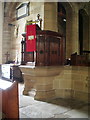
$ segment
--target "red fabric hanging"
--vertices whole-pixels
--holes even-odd
[[[36,51],[36,25],[34,24],[32,25],[27,25],[26,28],[26,52],[32,52]]]

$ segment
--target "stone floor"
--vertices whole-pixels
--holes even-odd
[[[89,109],[90,105],[85,103],[73,100],[68,99],[70,100],[60,99],[58,98],[53,100],[49,102],[46,102],[34,100],[34,98],[29,96],[26,96],[22,95],[23,88],[23,84],[19,84],[19,104],[20,118],[51,118],[51,119],[55,118],[53,119],[58,118],[64,118],[65,120],[69,120],[69,118],[84,118],[86,120],[86,119],[90,119]]]

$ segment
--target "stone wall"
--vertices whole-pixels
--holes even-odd
[[[90,32],[90,12],[89,12],[89,34]],[[90,34],[89,35],[89,52],[90,50]],[[89,10],[90,11],[90,8],[89,6],[88,8],[88,12]],[[89,57],[90,59],[90,54]],[[89,4],[90,5],[90,1]]]
[[[46,30],[50,30],[58,32],[58,26],[57,28],[58,24],[57,21],[58,23],[57,19],[58,15],[57,17],[57,3],[55,2],[51,3],[53,2],[46,2],[44,5],[44,29]]]
[[[30,15],[26,17],[20,19],[12,22],[12,24],[13,24],[16,26],[11,28],[11,34],[12,32],[11,37],[11,58],[12,60],[16,60],[18,56],[18,60],[21,61],[21,41],[23,37],[22,38],[22,33],[26,31],[25,30],[26,21],[30,21],[31,20],[35,21],[37,19],[37,15],[40,14],[40,18],[42,18],[42,28],[43,30],[44,18],[44,3],[39,2],[41,3],[35,2],[31,2],[29,8],[30,6],[29,13]],[[18,32],[18,36],[17,33],[17,31]],[[18,31],[17,30],[18,27]]]
[[[2,62],[2,51],[3,53],[2,49],[2,45],[3,33],[3,5],[1,1],[0,3],[0,65]]]
[[[90,92],[89,88],[90,86],[90,67],[74,66],[64,66],[64,67],[60,75],[55,78],[53,86],[55,90],[56,97],[59,98],[57,97],[64,98],[73,98],[81,101],[88,102],[88,101],[90,102],[89,98]]]
[[[8,17],[4,17],[3,23],[4,21],[3,28],[3,42],[2,40],[3,46],[2,45],[3,50],[3,54],[2,52],[3,59],[2,57],[3,63],[7,62],[6,57],[5,53],[6,55],[7,51],[9,55],[8,60],[9,62],[11,55],[10,56],[11,46],[10,48],[11,40],[11,27],[9,26],[10,22],[10,18]]]
[[[90,93],[89,89],[90,85],[90,68],[88,67],[83,67],[77,66],[79,67],[72,67],[72,84],[73,96],[72,94],[73,98],[85,101],[89,101],[90,103],[89,99]]]
[[[36,66],[33,70],[30,66],[22,65],[21,64],[20,68],[23,74],[24,80],[24,89],[23,94],[26,95],[33,95],[35,99],[39,100],[46,101],[57,98],[72,99],[77,99],[75,100],[86,102],[90,102],[90,67],[76,66],[53,66],[43,67],[45,66],[39,67],[41,66],[37,67]],[[34,94],[32,93],[36,93]]]
[[[4,19],[6,19],[6,23],[4,23],[4,38],[3,43],[1,40],[0,44],[3,44],[3,51],[4,49],[3,56],[3,62],[5,62],[5,54],[8,50],[10,54],[10,60],[14,60],[17,59],[17,55],[15,54],[18,54],[18,58],[20,62],[21,60],[21,47],[22,33],[25,32],[25,28],[26,20],[36,20],[37,18],[37,14],[41,14],[40,15],[42,19],[42,29],[55,31],[58,32],[58,18],[57,7],[58,7],[56,2],[44,2],[46,3],[38,2],[30,2],[30,9],[29,11],[30,15],[21,19],[17,20],[15,20],[15,9],[11,15],[12,15],[11,18],[13,18],[13,21],[8,23],[11,23],[16,26],[13,26],[9,28],[9,26],[6,27],[7,21],[8,21],[8,17]],[[84,9],[83,5],[84,3],[83,4],[71,3],[62,3],[65,8],[66,12],[66,58],[70,58],[71,54],[75,52],[79,53],[79,31],[78,26],[79,22],[79,9]],[[90,43],[90,36],[89,32],[90,24],[88,25],[87,21],[84,23],[84,27],[85,26],[87,25],[88,27],[89,28],[85,27],[84,32],[84,48],[88,50],[89,49],[90,51],[90,45],[86,43]],[[88,9],[87,14],[88,12],[89,18],[89,24],[90,22],[90,8],[88,4],[86,4],[86,8],[85,9]],[[2,51],[1,49],[0,52]],[[88,19],[84,19],[86,20]],[[18,36],[17,34],[18,32]]]
[[[72,78],[71,73],[71,66],[64,66],[62,69],[62,71],[59,76],[58,75],[54,81],[54,88],[56,92],[56,97],[69,98],[71,97],[71,92],[72,86],[71,82],[72,84],[72,80],[71,76]]]

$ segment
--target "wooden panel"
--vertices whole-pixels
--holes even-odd
[[[49,59],[50,55],[50,41],[48,36],[45,36],[45,66],[51,65],[50,64],[50,57]]]
[[[50,31],[41,30],[37,31],[37,39],[36,50],[37,48],[36,53],[36,58],[34,54],[27,53],[25,49],[24,54],[24,63],[31,62],[36,62],[36,66],[46,66],[53,65],[51,66],[56,65],[63,65],[65,62],[65,41],[64,37],[60,34],[56,32]],[[25,46],[24,48],[26,48]],[[25,38],[25,35],[24,36]]]
[[[36,57],[37,61],[37,65],[41,65],[40,66],[44,65],[45,61],[45,37],[43,36],[37,36],[37,59]]]
[[[86,55],[82,55],[72,54],[71,57],[71,65],[80,66],[88,66],[88,60]]]
[[[49,39],[50,37],[50,65],[58,65],[59,63],[59,40],[55,37],[51,37],[50,35]]]
[[[34,52],[25,52],[24,59],[25,63],[28,62],[33,62],[34,60]]]
[[[2,89],[0,89],[1,92],[0,93],[2,92],[2,98],[1,97],[0,100],[2,99],[2,112],[4,113],[6,118],[13,118],[11,119],[16,118],[14,119],[19,120],[19,107],[18,92],[18,86],[17,82],[14,82],[11,87],[8,88],[4,90]]]

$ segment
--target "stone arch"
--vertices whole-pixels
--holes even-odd
[[[58,2],[58,32],[66,36],[66,12],[65,8],[61,2]]]
[[[72,31],[72,12],[74,7],[75,6],[68,2],[60,2],[60,3],[64,9],[64,10],[66,13],[65,14],[65,18],[66,20],[64,29],[65,33],[64,36],[65,34],[66,40],[66,58],[70,58],[70,56],[72,52],[72,48],[71,43],[72,45],[72,39],[71,35]]]
[[[84,9],[79,9],[79,44],[80,54],[83,54],[83,51],[88,51],[89,49],[89,17],[87,11]]]

